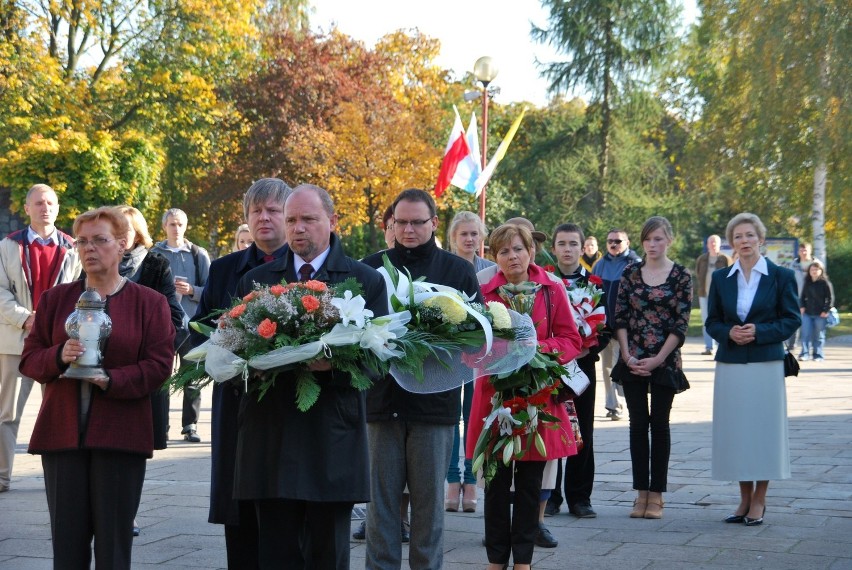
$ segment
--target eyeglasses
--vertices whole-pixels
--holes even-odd
[[[610,245],[620,245],[623,241],[624,240],[618,239],[607,239],[607,243]]]
[[[394,226],[399,226],[404,229],[410,225],[413,228],[418,228],[423,226],[431,221],[431,219],[419,220],[406,220],[394,219]]]
[[[113,239],[102,237],[96,237],[90,240],[82,239],[77,239],[75,242],[75,246],[79,249],[84,249],[90,244],[97,248],[104,247],[107,243],[115,241],[115,239]]]

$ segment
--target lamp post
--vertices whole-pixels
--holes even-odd
[[[489,99],[488,86],[494,79],[497,75],[499,70],[491,57],[487,56],[482,56],[475,62],[473,71],[475,78],[482,84],[482,125],[481,148],[481,168],[484,169],[487,163],[487,143],[488,121],[488,103]],[[480,199],[480,217],[484,224],[485,221],[486,189],[484,185],[481,190]],[[480,244],[480,255],[484,255],[484,242]]]

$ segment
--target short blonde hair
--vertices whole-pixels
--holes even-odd
[[[133,249],[136,245],[141,244],[148,249],[153,246],[153,240],[149,232],[146,220],[140,211],[134,207],[127,205],[121,205],[115,207],[117,211],[127,218],[130,226],[132,227],[136,235],[134,243],[127,245],[128,249]]]
[[[765,240],[766,234],[766,227],[757,215],[752,213],[744,212],[734,216],[727,225],[725,235],[729,244],[733,245],[733,232],[736,227],[742,224],[751,224],[755,229],[761,242]]]
[[[114,237],[118,239],[126,239],[127,234],[130,226],[126,217],[117,211],[115,207],[104,206],[93,210],[90,210],[78,216],[74,221],[72,230],[75,237],[79,231],[81,225],[85,223],[98,221],[102,219],[108,222],[112,227]]]

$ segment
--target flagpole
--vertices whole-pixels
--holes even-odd
[[[482,85],[482,126],[481,149],[481,166],[483,170],[486,166],[487,160],[488,105],[489,99],[487,86],[494,80],[499,70],[490,56],[482,56],[474,63],[474,76]],[[484,185],[481,190],[480,201],[480,217],[484,225],[486,217],[485,213],[486,201],[486,189]],[[484,240],[480,244],[480,256],[484,256]]]

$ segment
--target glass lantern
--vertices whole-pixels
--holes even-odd
[[[76,305],[76,309],[68,317],[65,323],[65,329],[70,338],[77,339],[83,343],[85,351],[76,361],[71,363],[63,376],[73,378],[86,378],[105,377],[106,373],[101,366],[102,358],[101,348],[111,332],[112,325],[111,320],[105,311],[105,302],[94,288],[88,288],[81,295]]]

